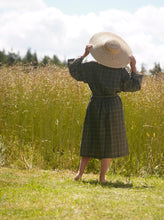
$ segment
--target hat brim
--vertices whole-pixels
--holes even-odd
[[[90,52],[97,62],[105,66],[115,68],[121,68],[126,66],[130,61],[129,56],[132,55],[132,52],[129,46],[128,45],[122,38],[115,34],[110,32],[101,32],[97,33],[90,39],[89,44],[92,44],[93,46],[90,50]],[[120,45],[120,49],[118,53],[117,54],[113,53],[111,53],[107,50],[106,50],[104,46],[107,41],[111,41],[109,40],[117,40]]]

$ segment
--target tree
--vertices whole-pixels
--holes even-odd
[[[154,68],[150,70],[149,70],[152,75],[157,75],[162,72],[162,70],[160,66],[160,63],[155,63],[154,66]]]
[[[1,51],[0,52],[0,66],[6,63],[6,57],[5,50]]]
[[[37,54],[35,52],[32,56],[32,65],[36,67],[37,65],[38,67],[38,61]]]
[[[32,54],[31,51],[31,49],[28,49],[26,54],[24,58],[23,59],[23,63],[25,64],[29,64],[35,66],[39,65],[38,64],[38,60],[37,55],[36,53]]]
[[[51,63],[51,58],[48,56],[44,56],[43,60],[41,61],[41,65],[45,66]]]
[[[31,49],[28,49],[24,58],[23,59],[23,63],[27,64],[28,62],[30,64],[32,60],[32,56]]]
[[[62,64],[58,57],[55,55],[54,54],[52,61],[52,63],[56,65],[57,66],[61,66]]]
[[[6,61],[7,65],[10,66],[17,63],[17,62],[21,62],[21,59],[19,55],[14,53],[15,52],[9,52],[7,56],[5,57],[7,58]]]

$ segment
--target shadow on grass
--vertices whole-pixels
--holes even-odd
[[[95,185],[101,185],[103,187],[114,188],[112,187],[117,188],[132,188],[133,186],[133,184],[131,183],[125,183],[121,181],[118,181],[118,180],[114,182],[110,181],[106,183],[101,183],[97,180],[89,180],[87,181],[83,180],[82,182],[85,184],[89,184],[97,186]]]
[[[112,188],[128,188],[139,189],[150,188],[154,188],[154,186],[147,185],[146,183],[144,184],[140,184],[142,185],[135,186],[131,183],[130,182],[128,183],[129,182],[126,183],[118,180],[114,182],[110,181],[106,183],[101,183],[97,180],[82,180],[83,185],[84,184],[88,184],[95,185],[95,186],[99,185],[103,187]]]

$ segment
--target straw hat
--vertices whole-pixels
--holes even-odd
[[[130,61],[129,56],[132,55],[132,52],[130,48],[126,42],[120,37],[115,34],[108,32],[101,32],[97,33],[90,39],[89,44],[92,44],[93,46],[90,50],[90,52],[92,55],[97,61],[99,63],[105,66],[114,68],[118,68],[125,67]]]

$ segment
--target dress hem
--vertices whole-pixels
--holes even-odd
[[[96,159],[110,158],[115,158],[124,157],[129,155],[129,153],[127,153],[123,155],[111,156],[106,155],[101,157],[92,155],[88,155],[80,154],[80,157],[87,157],[91,158],[89,157]]]

